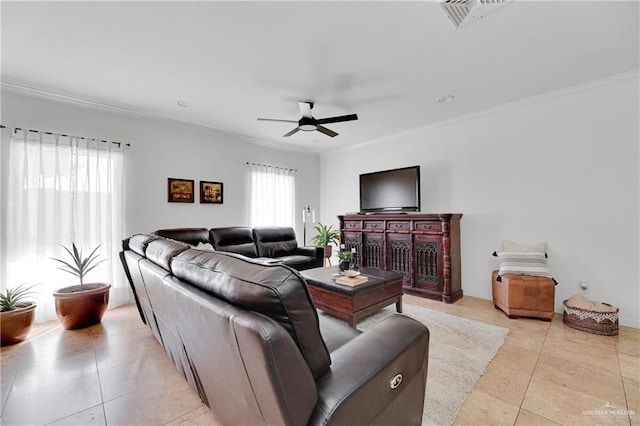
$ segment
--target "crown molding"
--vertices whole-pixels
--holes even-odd
[[[150,119],[169,123],[185,127],[194,128],[221,136],[239,139],[246,142],[287,152],[294,151],[305,153],[310,153],[308,151],[294,147],[284,147],[280,145],[264,141],[244,135],[224,130],[186,121],[173,119],[153,114],[141,112],[133,109],[109,104],[90,99],[69,95],[64,93],[40,88],[13,81],[1,80],[0,83],[2,89],[18,93],[69,104],[122,114],[130,116]]]
[[[221,136],[234,138],[262,146],[284,151],[310,152],[294,147],[286,147],[240,134],[191,122],[173,119],[138,111],[93,100],[35,87],[12,81],[1,80],[0,83],[3,88],[14,92],[67,103],[133,116],[146,118],[198,129]],[[638,78],[640,74],[640,69],[630,71],[541,94],[514,101],[422,126],[410,129],[384,137],[378,138],[355,145],[324,152],[316,153],[322,156],[334,152],[349,151],[388,140],[422,131],[454,124],[486,115],[535,103],[576,92],[589,89],[632,78]]]

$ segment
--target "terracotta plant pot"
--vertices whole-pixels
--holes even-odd
[[[18,343],[25,340],[32,326],[34,320],[36,305],[35,303],[24,303],[16,309],[9,311],[0,312],[0,323],[1,345],[2,346]]]
[[[79,285],[72,286],[63,288],[53,293],[55,300],[55,304],[56,312],[64,328],[68,330],[86,327],[100,322],[106,310],[109,299],[109,292],[111,285],[102,283],[93,283],[91,284],[84,284],[81,291]]]

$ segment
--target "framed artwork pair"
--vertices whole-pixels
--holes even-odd
[[[194,203],[194,180],[184,179],[168,178],[168,202]],[[223,183],[221,182],[199,181],[200,196],[199,198],[201,204],[223,204]]]

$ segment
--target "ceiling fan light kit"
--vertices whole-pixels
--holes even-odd
[[[439,3],[440,9],[452,26],[457,29],[482,18],[509,4],[513,0],[445,0]]]
[[[317,129],[316,121],[311,117],[304,117],[304,116],[299,120],[298,125],[299,129],[305,131],[313,131]]]
[[[301,114],[302,117],[297,121],[298,126],[290,131],[283,135],[283,137],[288,137],[296,133],[300,130],[305,131],[318,131],[330,137],[334,137],[339,134],[321,125],[323,124],[357,120],[358,118],[357,114],[353,114],[317,119],[312,116],[311,110],[315,103],[308,101],[302,101],[298,103]],[[295,123],[296,121],[292,120],[259,118],[257,119],[263,121],[287,122],[291,122]]]

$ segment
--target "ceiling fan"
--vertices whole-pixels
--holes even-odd
[[[313,117],[311,111],[315,103],[306,101],[304,102],[298,102],[302,117],[298,120],[273,119],[263,118],[257,118],[261,121],[268,121],[285,122],[298,123],[298,126],[282,136],[287,138],[300,130],[305,131],[312,131],[316,130],[328,136],[334,137],[339,134],[323,126],[323,124],[357,120],[358,118],[357,114],[353,114],[317,119]]]

